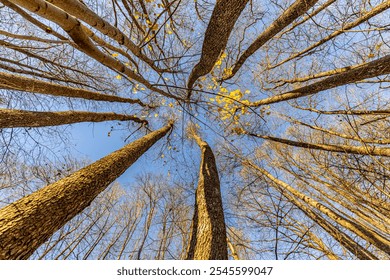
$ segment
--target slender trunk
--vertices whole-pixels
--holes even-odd
[[[132,121],[145,124],[147,121],[131,115],[124,115],[113,113],[99,113],[79,111],[50,112],[43,112],[27,111],[7,109],[0,109],[0,128],[29,127],[36,127],[53,126],[77,123],[82,122],[100,122],[113,120],[124,121]]]
[[[228,237],[227,239],[227,243],[229,247],[229,249],[234,260],[240,260],[240,259],[237,253],[234,245],[233,244],[229,239]]]
[[[390,8],[390,1],[386,0],[380,4],[375,7],[370,11],[365,13],[355,21],[346,24],[340,29],[335,31],[326,37],[317,42],[303,50],[294,54],[288,58],[272,66],[268,67],[268,70],[273,69],[292,60],[293,59],[301,56],[302,55],[307,53],[331,40],[340,35],[352,29],[385,11]]]
[[[227,244],[226,226],[225,226],[219,178],[214,156],[212,151],[208,144],[195,134],[194,137],[202,152],[199,178],[195,201],[195,210],[191,227],[191,237],[187,253],[187,259],[192,260],[221,260],[228,259]]]
[[[115,41],[121,45],[123,45],[127,48],[136,56],[143,60],[157,72],[163,72],[164,70],[160,69],[155,66],[153,61],[142,53],[140,48],[132,42],[128,36],[127,36],[120,30],[107,21],[98,16],[96,13],[91,10],[82,2],[78,0],[48,0],[46,1],[62,9],[70,14],[92,26]]]
[[[43,0],[36,0],[32,1],[22,0],[10,0],[10,2],[19,5],[27,10],[59,25],[72,39],[77,46],[78,49],[105,66],[126,76],[130,79],[137,81],[144,85],[149,89],[161,94],[167,97],[179,99],[178,97],[171,95],[171,94],[153,86],[150,82],[124,64],[113,57],[101,51],[92,41],[89,36],[94,33],[83,25],[81,23],[78,19],[65,11]]]
[[[375,77],[383,75],[390,74],[390,54],[380,58],[343,72],[330,76],[329,77],[313,83],[288,92],[269,97],[249,104],[251,106],[259,106],[269,104],[271,104],[312,95],[322,91],[349,84]]]
[[[75,216],[89,206],[96,196],[106,189],[107,186],[123,173],[144,153],[157,141],[163,137],[172,127],[172,122],[168,125],[137,140],[67,177],[45,187],[5,207],[0,210],[0,259],[26,259],[43,243],[55,232]]]
[[[303,206],[305,205],[296,198],[298,198],[307,204],[316,209],[344,228],[354,233],[361,238],[372,244],[379,249],[386,253],[390,255],[390,241],[381,235],[371,230],[344,217],[333,211],[324,205],[315,200],[308,196],[300,192],[291,186],[284,182],[274,177],[270,173],[249,161],[246,161],[244,164],[248,165],[258,171],[269,179],[280,188],[288,191],[292,195],[285,196],[291,200],[294,199],[297,206],[302,209],[305,207],[304,213],[309,211],[316,215],[316,218],[312,220],[318,222],[320,218],[321,220],[326,221],[314,212],[310,208]],[[323,225],[319,223],[321,226]],[[333,226],[329,224],[329,226]]]
[[[308,142],[295,141],[287,139],[270,136],[253,134],[248,132],[248,136],[249,135],[268,140],[284,144],[291,146],[310,149],[321,150],[332,152],[346,153],[353,154],[365,155],[378,156],[383,156],[390,157],[390,148],[381,148],[373,146],[362,146],[342,145],[324,144],[306,143]]]
[[[71,97],[81,98],[83,99],[100,101],[117,102],[131,103],[132,104],[136,103],[142,106],[145,106],[140,100],[136,99],[125,98],[117,96],[104,94],[88,90],[66,86],[38,80],[8,73],[0,72],[0,88],[36,93],[45,94],[56,96]]]
[[[252,55],[267,42],[286,27],[299,17],[307,12],[310,8],[314,6],[318,0],[297,0],[281,15],[258,37],[240,57],[233,67],[232,72],[229,76],[224,78],[225,80],[233,77],[249,57]]]

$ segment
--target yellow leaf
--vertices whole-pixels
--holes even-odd
[[[114,57],[118,57],[119,54],[117,53],[112,53],[113,58]]]
[[[157,112],[155,115],[154,113],[154,117],[157,118],[159,116]]]
[[[222,87],[220,89],[221,94],[222,93],[227,93],[228,91],[226,88]]]
[[[122,76],[118,74],[115,78],[119,80],[123,79],[122,78]]]

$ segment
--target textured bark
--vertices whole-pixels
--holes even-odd
[[[149,89],[167,97],[179,99],[171,94],[153,86],[150,82],[111,56],[103,52],[93,44],[89,37],[92,32],[88,31],[86,27],[82,25],[79,20],[63,10],[45,1],[41,0],[28,1],[26,0],[11,0],[9,1],[20,6],[38,15],[59,25],[72,39],[77,46],[78,49],[102,64],[111,69],[121,73],[129,78],[139,82],[144,85]]]
[[[190,94],[194,84],[198,78],[205,75],[211,71],[218,59],[221,53],[225,48],[235,23],[249,0],[217,0],[207,28],[205,34],[202,50],[202,54],[200,60],[190,74],[187,86],[189,90],[188,99],[190,98]]]
[[[102,33],[114,40],[121,45],[123,45],[131,51],[135,55],[145,62],[155,70],[158,72],[163,72],[163,70],[159,69],[154,65],[153,60],[150,59],[143,54],[142,53],[140,48],[136,45],[120,30],[103,19],[91,10],[82,2],[78,0],[45,0],[60,8],[79,19],[87,23],[91,26],[95,28]]]
[[[0,128],[29,127],[36,127],[53,126],[76,123],[83,122],[100,122],[113,120],[124,121],[134,121],[134,122],[146,124],[147,121],[131,115],[124,115],[113,113],[99,113],[79,111],[48,112],[43,112],[27,111],[7,109],[0,109]]]
[[[124,172],[144,153],[157,141],[165,135],[171,128],[171,123],[166,126],[143,137],[67,177],[45,187],[5,207],[0,210],[0,259],[26,259],[43,243],[55,232],[59,229],[67,222],[90,205],[97,195],[103,191],[106,187]]]
[[[320,144],[308,143],[299,141],[295,141],[287,139],[270,136],[253,134],[249,133],[248,135],[254,136],[260,138],[292,146],[311,149],[322,150],[326,151],[335,152],[354,154],[390,157],[390,148],[380,148],[373,146],[360,146],[342,145]]]
[[[333,211],[329,208],[310,197],[302,193],[286,183],[276,178],[265,170],[252,163],[252,162],[247,161],[243,163],[253,168],[258,171],[269,179],[283,190],[286,190],[296,199],[300,199],[308,205],[319,211],[341,226],[355,234],[373,245],[387,254],[390,255],[390,241],[380,234],[369,229],[360,224],[348,219]],[[316,221],[320,216],[318,215],[314,221]],[[299,200],[297,200],[297,203],[301,203],[303,205]],[[308,208],[304,209],[312,211]]]
[[[36,93],[45,94],[56,96],[73,97],[99,101],[118,102],[130,103],[132,104],[136,103],[142,106],[146,106],[140,100],[136,99],[124,98],[122,97],[104,94],[88,90],[55,84],[47,82],[8,73],[0,72],[0,88],[24,91]]]
[[[208,144],[202,140],[199,136],[193,135],[202,152],[198,186],[196,192],[194,216],[191,227],[191,236],[186,259],[191,260],[223,260],[228,259],[227,243],[226,226],[224,220],[224,215],[223,211],[219,177],[214,156],[212,151]]]
[[[305,110],[313,112],[320,114],[332,115],[336,114],[339,115],[390,115],[390,109],[374,110],[337,110],[329,111],[319,110],[312,108],[307,108],[298,106],[296,107],[302,110]]]
[[[338,74],[329,77],[309,85],[284,93],[257,101],[250,104],[250,106],[258,106],[280,102],[298,98],[315,94],[322,91],[334,88],[340,86],[349,84],[363,80],[383,75],[390,74],[390,55],[386,55],[386,56],[370,62],[361,65],[348,71]]]
[[[295,2],[281,15],[256,39],[240,57],[234,66],[232,70],[232,74],[224,78],[225,80],[233,77],[249,57],[252,55],[267,42],[286,27],[299,17],[307,12],[313,5],[319,1],[317,0],[299,0]]]

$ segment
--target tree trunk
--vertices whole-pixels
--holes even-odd
[[[261,135],[250,133],[248,135],[268,140],[284,144],[291,146],[309,149],[322,150],[332,152],[345,153],[363,155],[379,156],[383,156],[390,157],[390,148],[383,148],[372,146],[365,145],[365,146],[340,145],[328,144],[320,144],[310,143],[299,141],[295,141],[287,139],[270,136],[265,135]]]
[[[66,86],[38,80],[8,73],[0,72],[0,88],[22,91],[51,95],[55,96],[72,97],[80,98],[99,101],[118,102],[130,103],[132,104],[136,103],[142,106],[145,106],[140,100],[127,98],[111,95],[104,94],[88,90]]]
[[[226,226],[225,226],[219,178],[214,156],[212,151],[208,144],[202,140],[197,134],[193,135],[202,152],[198,186],[196,192],[194,216],[191,227],[191,237],[186,259],[191,260],[223,260],[228,259],[227,243]]]
[[[218,59],[221,53],[225,48],[235,23],[249,0],[218,0],[215,6],[206,31],[202,48],[202,54],[199,61],[190,74],[187,86],[189,90],[188,99],[189,99],[192,88],[197,79],[211,71]]]
[[[61,9],[43,0],[36,0],[32,1],[22,0],[11,0],[8,2],[19,5],[27,10],[59,25],[72,39],[77,46],[78,49],[105,66],[126,76],[130,79],[137,81],[144,85],[149,89],[161,94],[167,97],[179,99],[179,98],[154,86],[147,80],[143,77],[118,60],[102,51],[90,40],[89,35],[93,34],[93,32],[83,25],[81,23],[78,19]]]
[[[325,206],[314,199],[302,193],[286,183],[274,177],[270,173],[249,161],[245,161],[244,164],[251,167],[256,170],[269,179],[280,188],[288,191],[292,196],[286,198],[294,198],[296,202],[301,205],[296,204],[299,208],[303,209],[304,204],[295,198],[298,198],[304,202],[308,205],[319,211],[344,228],[354,233],[361,238],[365,240],[384,252],[390,255],[390,240],[378,233],[367,228],[363,225],[357,223],[344,217]],[[306,207],[306,213],[313,210]],[[318,222],[319,216],[313,221]],[[319,225],[323,226],[322,224]]]
[[[319,1],[317,0],[297,0],[264,31],[249,47],[240,57],[234,66],[230,75],[224,78],[225,80],[229,79],[235,75],[248,58],[252,55],[267,42],[286,27],[299,17],[304,14]]]
[[[147,121],[131,115],[124,115],[113,113],[100,113],[77,111],[51,112],[42,112],[28,111],[5,109],[0,109],[0,128],[29,127],[36,127],[53,126],[76,123],[83,122],[100,122],[113,120],[124,121],[134,121],[134,122],[146,124]]]
[[[26,259],[43,243],[54,233],[75,216],[89,206],[96,196],[104,190],[112,182],[123,173],[144,153],[157,141],[165,135],[172,128],[172,122],[168,125],[137,140],[73,174],[43,188],[5,207],[0,210],[0,259]]]
[[[355,68],[351,65],[351,69],[310,84],[288,92],[269,97],[249,104],[249,106],[258,106],[276,103],[289,100],[303,97],[316,94],[316,93],[337,87],[353,83],[378,76],[390,74],[390,54],[385,56],[364,64],[362,64]]]

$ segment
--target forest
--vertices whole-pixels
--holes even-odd
[[[118,0],[102,1],[80,0],[0,0],[0,259],[63,260],[389,260],[390,254],[390,0]]]

